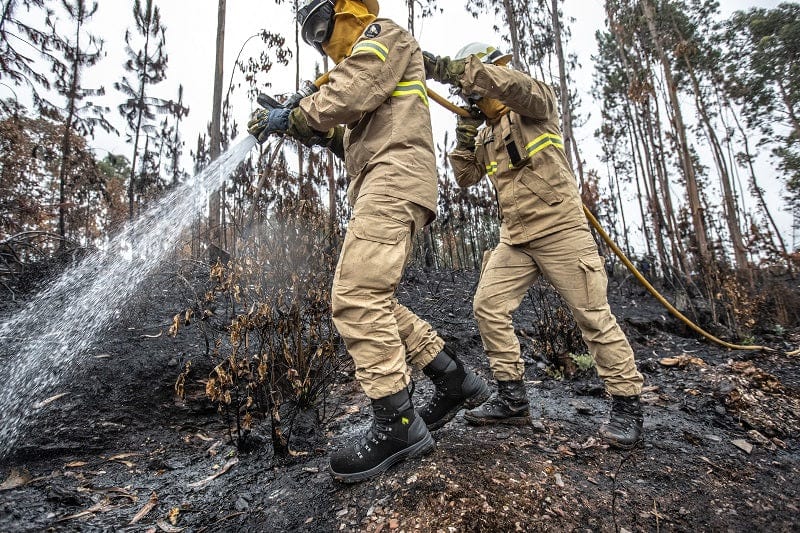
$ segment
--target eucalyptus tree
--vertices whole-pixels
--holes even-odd
[[[701,271],[705,271],[711,267],[712,261],[707,225],[704,215],[704,210],[701,200],[697,173],[688,136],[688,129],[683,115],[683,111],[678,91],[679,87],[674,74],[675,69],[672,61],[665,46],[663,34],[659,29],[656,18],[657,14],[653,0],[640,0],[644,20],[648,29],[653,52],[661,67],[670,106],[675,146],[679,159],[683,177],[686,187],[687,199],[693,225],[698,267]]]
[[[741,104],[749,132],[756,131],[761,133],[760,145],[770,148],[786,181],[787,199],[796,209],[800,204],[800,60],[800,4],[786,2],[772,9],[757,8],[736,12],[726,23],[726,41],[728,52],[725,63],[729,82],[728,93]]]

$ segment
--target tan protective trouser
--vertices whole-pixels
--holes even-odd
[[[520,356],[520,345],[513,328],[512,314],[519,306],[526,292],[541,274],[545,276],[569,306],[596,365],[598,374],[604,381],[608,392],[615,395],[639,395],[641,390],[643,379],[636,367],[632,349],[610,309],[607,299],[607,279],[602,258],[587,227],[576,227],[521,245],[513,246],[501,243],[485,256],[480,280],[474,300],[474,312],[495,379],[502,381],[522,379],[525,368]]]
[[[410,383],[411,377],[407,362],[417,368],[422,368],[432,361],[444,346],[444,342],[428,323],[397,302],[394,295],[410,253],[414,231],[425,226],[429,211],[413,202],[380,195],[369,194],[360,197],[355,203],[334,277],[332,292],[333,321],[355,363],[356,377],[369,397],[375,399],[385,397],[401,390]]]

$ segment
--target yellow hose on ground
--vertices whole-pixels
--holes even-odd
[[[599,222],[585,205],[582,206],[586,217],[601,237],[628,269],[647,290],[672,314],[693,330],[710,341],[732,350],[739,350],[768,351],[773,352],[777,350],[765,346],[755,345],[739,345],[730,343],[722,340],[704,330],[684,315],[662,296],[637,269],[601,226]]]

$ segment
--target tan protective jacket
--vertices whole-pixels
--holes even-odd
[[[458,185],[465,188],[476,183],[487,174],[496,189],[501,216],[500,241],[512,245],[525,243],[565,229],[587,224],[582,208],[582,202],[564,150],[554,90],[549,85],[533,79],[524,73],[507,68],[483,63],[475,56],[469,56],[461,81],[464,93],[498,99],[512,111],[491,122],[477,134],[475,151],[455,150],[449,154]]]
[[[309,126],[319,131],[326,131],[339,124],[347,124],[344,137],[345,164],[349,178],[348,199],[352,206],[361,195],[380,194],[410,201],[426,208],[430,212],[429,221],[435,218],[437,203],[437,173],[429,108],[421,50],[417,41],[405,30],[389,19],[377,18],[355,42],[351,53],[331,70],[329,83],[322,86],[319,91],[301,101],[300,107],[307,117]]]

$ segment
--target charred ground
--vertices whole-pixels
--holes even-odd
[[[629,281],[612,280],[609,292],[613,308],[630,338],[645,380],[646,443],[627,454],[609,449],[596,440],[595,431],[609,408],[599,381],[591,375],[573,380],[558,380],[526,343],[528,395],[542,423],[528,428],[471,428],[460,417],[435,434],[438,448],[420,461],[400,465],[375,480],[351,486],[334,483],[325,471],[328,446],[363,429],[370,419],[367,401],[347,372],[341,374],[325,406],[323,424],[294,442],[295,455],[287,459],[274,459],[264,438],[250,453],[240,453],[229,443],[227,428],[203,394],[203,365],[193,370],[185,402],[175,398],[174,383],[185,361],[203,351],[197,332],[186,330],[173,339],[164,335],[176,310],[186,303],[165,272],[124,310],[124,317],[84,359],[75,379],[46,394],[47,398],[63,394],[44,407],[12,454],[0,463],[0,531],[316,531],[349,530],[385,531],[674,530],[796,530],[800,521],[800,364],[797,358],[777,353],[730,352],[693,339],[653,300]],[[401,300],[431,322],[469,365],[490,376],[470,307],[477,276],[473,273],[413,271],[407,277],[399,294]],[[783,332],[755,340],[783,349],[800,341],[798,332]],[[536,316],[532,300],[527,297],[515,320],[523,335]],[[431,394],[426,380],[419,374],[415,399],[419,404]],[[15,303],[6,303],[0,317],[14,313]]]

